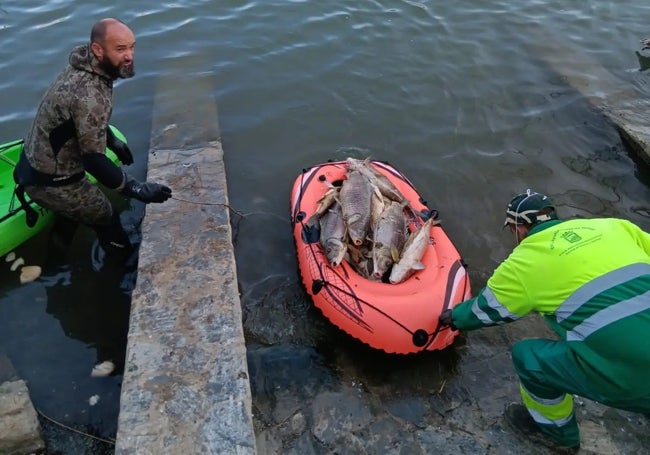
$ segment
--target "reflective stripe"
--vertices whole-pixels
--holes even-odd
[[[531,394],[524,387],[520,382],[520,390],[523,401],[530,414],[537,423],[544,425],[553,425],[557,427],[561,427],[570,423],[573,417],[573,397],[569,394],[565,394],[559,398],[547,399],[541,399]]]
[[[566,334],[566,341],[581,341],[600,329],[612,323],[639,312],[650,309],[650,291],[645,293],[617,303],[601,310],[583,321]]]
[[[546,406],[550,406],[560,404],[565,398],[565,393],[555,398],[550,399],[539,397],[532,393],[527,389],[525,388],[523,384],[520,384],[521,388],[534,400],[539,403]]]
[[[521,317],[512,313],[504,306],[500,303],[492,291],[487,287],[485,287],[481,294],[475,298],[472,307],[472,313],[485,325],[500,324],[504,323],[503,319],[510,318],[511,320],[515,320]],[[502,320],[498,321],[493,321],[483,309],[481,309],[478,303],[480,298],[483,298],[489,307],[497,312]]]
[[[557,427],[561,427],[567,425],[571,420],[573,416],[573,412],[567,417],[559,419],[552,420],[545,417],[539,412],[535,410],[529,409],[528,410],[532,417],[537,423],[545,425],[553,425]]]
[[[597,295],[617,285],[630,280],[650,273],[650,264],[644,263],[637,263],[620,268],[607,273],[595,279],[590,281],[579,288],[572,294],[559,306],[555,312],[555,316],[558,323],[560,323],[566,319],[585,303]]]

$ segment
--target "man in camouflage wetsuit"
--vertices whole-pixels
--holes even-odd
[[[157,183],[136,181],[111,161],[104,153],[107,146],[113,150],[123,164],[131,164],[133,159],[129,148],[112,133],[108,125],[112,110],[113,81],[119,78],[130,78],[135,74],[133,57],[135,44],[134,34],[123,22],[109,18],[98,21],[92,28],[89,44],[74,48],[69,57],[69,64],[49,88],[41,102],[14,174],[19,193],[24,190],[39,205],[54,212],[68,227],[65,241],[70,241],[76,225],[80,222],[94,228],[101,246],[108,253],[130,253],[131,246],[127,235],[109,200],[99,187],[91,183],[85,173],[89,173],[105,186],[146,203],[166,201],[171,195],[171,188]]]
[[[443,312],[440,318],[441,325],[467,331],[517,320],[532,311],[540,313],[561,339],[528,339],[517,342],[512,349],[513,364],[520,381],[520,391],[524,405],[512,404],[506,408],[505,421],[514,429],[524,433],[533,441],[567,453],[576,453],[580,446],[580,433],[573,407],[573,393],[615,408],[646,414],[650,413],[650,235],[628,220],[612,218],[559,220],[550,197],[529,191],[512,198],[507,207],[505,225],[514,236],[517,245],[508,258],[499,265],[477,296]]]

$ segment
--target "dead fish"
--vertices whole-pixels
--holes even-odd
[[[340,191],[340,187],[332,187],[319,199],[318,203],[317,208],[315,212],[308,220],[306,224],[310,227],[316,226],[320,217],[324,215],[334,203],[337,199]]]
[[[350,157],[347,158],[348,168],[357,171],[368,177],[372,184],[376,186],[381,193],[383,195],[390,200],[398,202],[405,202],[406,199],[395,185],[383,174],[375,169],[370,163],[369,159],[361,160]]]
[[[409,277],[417,270],[421,270],[425,268],[421,261],[421,259],[429,243],[430,231],[433,226],[439,224],[439,220],[429,218],[419,230],[411,234],[403,248],[399,261],[393,265],[389,279],[390,283],[397,284],[405,280]]]
[[[370,231],[374,232],[379,222],[381,216],[386,206],[385,199],[380,193],[378,196],[377,192],[373,192],[370,209],[371,210]]]
[[[373,267],[372,262],[372,254],[363,245],[360,249],[352,245],[348,245],[348,251],[346,254],[346,260],[358,274],[367,279],[372,279],[372,271]]]
[[[391,201],[382,214],[373,235],[374,242],[373,253],[373,277],[377,279],[381,279],[391,266],[399,260],[399,255],[406,242],[407,230],[407,224],[402,205],[397,202]]]
[[[347,226],[349,236],[353,244],[357,246],[362,245],[368,233],[371,216],[371,200],[373,196],[373,192],[377,191],[375,186],[371,184],[368,178],[359,172],[351,170],[347,172],[347,178],[343,181],[340,191],[339,198],[342,209],[343,218]]]
[[[346,227],[344,222],[340,204],[336,202],[332,208],[325,213],[320,219],[320,241],[328,261],[333,266],[338,266],[343,260],[347,250],[346,239]]]

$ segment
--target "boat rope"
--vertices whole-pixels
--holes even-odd
[[[340,293],[353,299],[357,302],[366,306],[381,314],[385,317],[390,320],[412,336],[414,332],[399,321],[376,306],[365,300],[360,298],[353,293],[327,280],[324,275],[323,271],[323,267],[329,265],[323,265],[317,260],[314,244],[309,244],[310,252],[316,264],[318,264],[318,270],[324,287],[328,286],[334,289]],[[301,221],[302,228],[305,229],[305,224]],[[344,308],[346,307],[341,301],[340,305]],[[338,298],[334,296],[334,298]]]
[[[438,335],[440,331],[447,326],[443,327],[439,321],[435,330],[430,334],[428,334],[429,340],[424,347],[424,349],[428,348],[428,347],[435,339]],[[463,287],[462,298],[464,299],[467,289],[467,285],[469,281],[469,277],[466,273],[463,280]],[[441,310],[441,314],[446,310],[447,310],[451,302],[451,296],[449,296]],[[461,267],[465,267],[465,265],[461,259],[460,264]]]
[[[227,208],[236,214],[241,217],[245,217],[246,216],[242,213],[236,210],[229,205],[225,203],[207,202],[201,202],[180,198],[173,196],[171,196],[171,200],[172,199],[182,202],[199,205],[218,206],[222,206]]]
[[[46,415],[39,409],[35,408],[39,415],[58,426],[70,431],[80,434],[86,437],[94,439],[108,444],[115,445],[115,440],[111,439],[107,439],[92,435],[87,433],[71,427],[60,422]]]

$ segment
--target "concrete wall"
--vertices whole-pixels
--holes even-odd
[[[251,413],[251,397],[228,209],[228,200],[222,148],[219,138],[217,113],[212,94],[214,90],[209,80],[194,80],[188,85],[186,76],[178,81],[169,76],[160,83],[156,93],[147,180],[167,183],[173,190],[174,198],[162,204],[148,204],[143,222],[137,283],[133,293],[129,335],[115,454],[252,454],[256,452]]]

